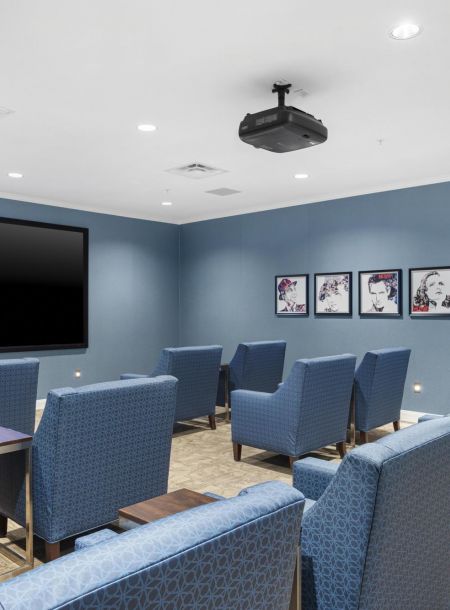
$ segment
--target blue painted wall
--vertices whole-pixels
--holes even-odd
[[[369,349],[403,345],[413,348],[403,405],[405,409],[445,413],[450,411],[450,319],[411,319],[408,315],[408,267],[450,265],[450,182],[429,186],[393,191],[189,224],[181,227],[180,344],[221,343],[224,347],[224,360],[230,359],[239,341],[283,338],[288,341],[285,375],[296,358],[351,352],[360,357]],[[304,318],[277,318],[274,314],[274,276],[281,274],[310,273],[310,311],[313,311],[313,273],[334,271],[354,271],[353,318],[347,319]],[[402,319],[360,319],[358,315],[357,271],[376,269],[403,268],[404,314]],[[414,394],[411,386],[416,380],[423,383],[423,394]]]
[[[0,354],[0,358],[18,357],[34,355],[40,359],[39,398],[45,397],[48,389],[65,386],[74,386],[115,379],[123,372],[147,372],[154,364],[161,348],[178,344],[178,257],[179,227],[170,224],[129,219],[120,217],[0,199],[0,216],[85,227],[89,228],[89,347],[85,350],[69,350]],[[82,372],[81,380],[74,379],[73,374],[78,367]]]

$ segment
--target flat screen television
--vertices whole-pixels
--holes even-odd
[[[88,347],[88,230],[83,228],[0,218],[0,352],[80,348]]]

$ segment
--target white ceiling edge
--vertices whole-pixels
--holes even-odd
[[[31,203],[39,205],[45,205],[79,211],[101,214],[116,216],[126,218],[156,222],[167,224],[173,224],[178,225],[183,223],[176,221],[164,220],[157,218],[136,214],[125,214],[116,210],[110,209],[104,207],[86,206],[76,205],[62,201],[58,201],[40,197],[34,197],[31,195],[24,195],[0,191],[0,199],[7,199],[27,203]]]
[[[226,213],[211,214],[191,217],[182,221],[165,220],[137,214],[124,214],[114,210],[92,206],[75,206],[69,203],[44,198],[5,192],[0,192],[0,198],[40,205],[46,205],[79,211],[110,215],[120,217],[181,226],[186,224],[261,212],[317,203],[322,203],[352,197],[374,194],[442,183],[450,182],[450,175],[446,175],[413,181],[406,181],[398,183],[393,183],[377,187],[356,189],[337,194],[332,193],[304,201],[293,201],[285,202],[275,205],[258,206],[233,211]]]
[[[406,181],[399,183],[394,183],[378,187],[374,187],[369,190],[365,188],[347,191],[337,194],[332,193],[305,201],[285,202],[278,204],[274,207],[269,205],[257,207],[249,207],[241,210],[237,210],[226,213],[197,217],[193,217],[186,219],[182,222],[176,223],[181,225],[204,221],[260,212],[268,211],[317,203],[323,203],[341,199],[385,192],[430,185],[441,183],[450,182],[450,175],[446,175],[414,181]]]

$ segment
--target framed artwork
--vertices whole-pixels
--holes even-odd
[[[309,274],[303,274],[301,275],[283,275],[275,276],[275,314],[278,316],[308,316],[309,312],[308,307],[309,302],[308,293]]]
[[[401,316],[402,310],[402,292],[401,269],[385,270],[359,271],[359,316],[388,317]]]
[[[337,315],[352,316],[352,272],[342,272],[337,273],[315,274],[314,279],[315,315]]]
[[[427,268],[413,268],[409,270],[409,285],[410,297],[409,301],[410,315],[416,317],[437,317],[450,316],[450,267],[429,267]]]

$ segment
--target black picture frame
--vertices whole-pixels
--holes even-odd
[[[301,274],[297,273],[295,274],[283,274],[275,276],[275,288],[274,292],[275,296],[275,315],[278,317],[309,317],[309,274]],[[280,283],[284,280],[299,282],[299,280],[304,281],[305,293],[305,311],[280,311],[280,303],[284,302],[280,297],[282,293],[279,288]]]
[[[332,317],[338,316],[341,317],[352,317],[353,313],[352,298],[352,271],[347,271],[345,272],[315,273],[314,276],[314,312],[315,316]],[[337,279],[347,275],[348,289],[347,287],[348,295],[348,311],[339,311],[339,309],[333,310],[330,306],[330,311],[320,310],[318,307],[318,302],[317,285],[318,279],[322,277],[332,278],[334,275]],[[342,282],[338,282],[340,285]]]
[[[0,353],[37,351],[80,349],[85,349],[89,347],[89,244],[89,229],[84,227],[80,227],[20,219],[0,217],[0,223],[5,224],[12,224],[40,228],[74,232],[83,234],[83,249],[82,247],[83,260],[83,337],[81,342],[74,343],[34,345],[6,346],[0,346]]]
[[[409,315],[413,318],[450,318],[450,266],[429,266],[427,267],[419,267],[409,268]],[[441,271],[445,271],[446,278],[443,278],[444,290],[441,303],[437,303],[433,299],[429,299],[426,289],[422,292],[423,303],[417,302],[420,297],[418,293],[419,286],[414,275],[416,273],[422,275],[421,282],[426,282],[426,276],[430,277],[437,274],[440,275]],[[435,311],[430,310],[430,303],[435,303]],[[445,289],[446,281],[448,287]],[[428,305],[426,302],[428,299]]]
[[[358,271],[358,302],[359,316],[361,317],[374,318],[398,318],[402,316],[403,296],[402,269],[395,269]],[[364,309],[363,299],[362,284],[363,275],[364,276],[387,276],[397,274],[397,284],[396,288],[397,304],[397,311],[381,311],[381,312]],[[386,277],[387,282],[392,279],[393,284],[393,278]],[[382,282],[384,278],[380,277],[378,282]],[[391,286],[391,290],[393,290],[395,286]],[[372,307],[375,307],[374,303]]]

